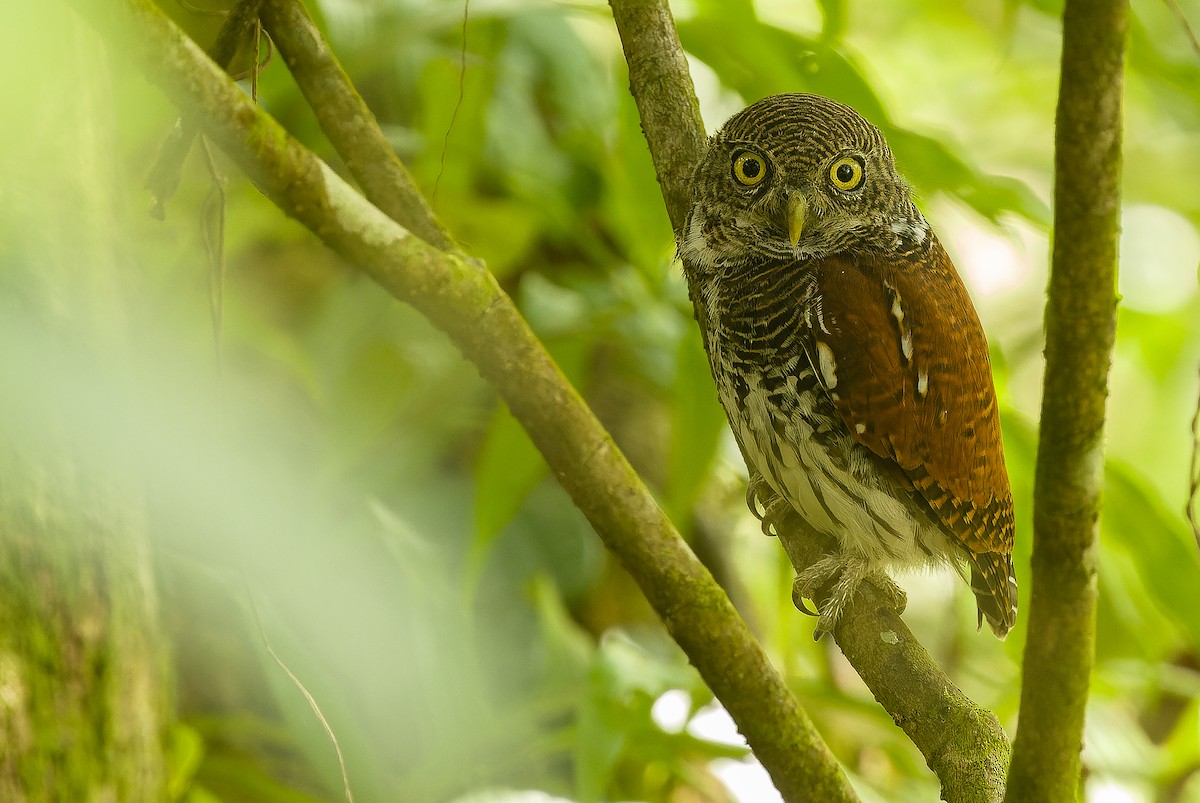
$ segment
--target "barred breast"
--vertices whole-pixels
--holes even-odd
[[[910,488],[880,472],[879,461],[853,437],[837,411],[834,400],[817,377],[823,366],[812,363],[799,343],[803,327],[822,326],[821,301],[814,282],[794,263],[781,262],[738,274],[736,287],[727,277],[708,282],[699,295],[707,325],[707,349],[719,396],[747,463],[815,529],[838,538],[843,550],[881,568],[901,569],[947,561],[954,554],[943,533],[920,508]]]

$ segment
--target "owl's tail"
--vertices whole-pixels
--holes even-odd
[[[1003,640],[1015,623],[1017,607],[1017,584],[1014,574],[1011,556],[1003,553],[970,553],[967,558],[971,566],[971,586],[976,598],[980,628],[985,618],[997,637]]]

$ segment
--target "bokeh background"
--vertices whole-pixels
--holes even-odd
[[[69,424],[81,471],[107,476],[115,452],[142,499],[173,678],[172,795],[187,802],[341,800],[341,778],[331,738],[271,652],[304,682],[339,741],[358,801],[771,801],[773,793],[730,722],[491,391],[445,337],[277,212],[222,155],[194,148],[164,222],[153,219],[142,182],[177,114],[146,79],[53,4],[16,4],[0,40],[0,370],[5,435],[35,447]],[[739,606],[867,801],[933,801],[938,787],[923,762],[836,651],[790,603],[791,566],[743,506],[745,471],[717,405],[607,5],[588,0],[309,0],[306,4],[448,229],[493,271]],[[817,91],[853,105],[884,130],[923,207],[966,279],[989,335],[1018,515],[1017,572],[1028,611],[1031,498],[1042,368],[1041,322],[1047,271],[1061,5],[1053,0],[871,3],[696,0],[672,3],[709,130],[754,98],[781,91]],[[1184,513],[1200,350],[1200,57],[1176,11],[1200,25],[1196,2],[1133,0],[1129,44],[1119,326],[1110,397],[1097,646],[1085,750],[1087,800],[1108,803],[1200,801],[1200,562]],[[948,574],[900,578],[910,595],[906,620],[968,694],[1016,727],[1024,619],[1004,644],[976,630],[971,594]],[[300,139],[345,173],[278,58],[258,77],[258,100]],[[106,270],[70,242],[69,200],[88,193],[103,205],[105,224],[89,234],[114,256]],[[164,8],[206,45],[221,21],[164,0]],[[99,309],[111,338],[81,334],[78,309]]]

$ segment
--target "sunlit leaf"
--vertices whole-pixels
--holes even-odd
[[[1137,568],[1141,588],[1127,590],[1130,602],[1135,604],[1144,599],[1152,600],[1158,611],[1187,633],[1192,643],[1200,643],[1200,558],[1195,543],[1180,514],[1167,512],[1154,494],[1128,466],[1110,460],[1105,475],[1104,508],[1102,519],[1106,541],[1120,550]]]
[[[726,429],[725,413],[718,402],[709,367],[697,330],[691,328],[687,335],[680,339],[676,360],[676,377],[672,392],[672,422],[669,471],[666,498],[667,509],[676,521],[684,522],[704,481],[709,475],[719,442]]]
[[[502,404],[497,409],[483,441],[477,463],[475,477],[478,490],[475,502],[475,561],[482,560],[484,551],[496,533],[513,518],[524,503],[527,496],[546,473],[547,469],[545,462],[519,423]]]
[[[862,115],[881,128],[895,154],[901,170],[922,194],[944,191],[957,197],[992,221],[1005,212],[1015,213],[1045,226],[1049,220],[1049,209],[1026,185],[1013,178],[986,175],[969,166],[968,162],[939,140],[897,126],[855,63],[845,53],[828,43],[751,20],[734,24],[718,18],[700,18],[680,24],[680,35],[685,47],[712,67],[723,80],[749,102],[770,94],[803,91],[828,96],[854,107]]]

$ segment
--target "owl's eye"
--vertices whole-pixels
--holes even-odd
[[[741,184],[748,187],[758,185],[767,175],[767,168],[763,158],[752,152],[743,152],[734,159],[732,170],[734,178]]]
[[[830,180],[836,189],[847,192],[858,189],[864,182],[865,174],[863,161],[859,157],[843,156],[837,160],[830,166],[829,173]]]

